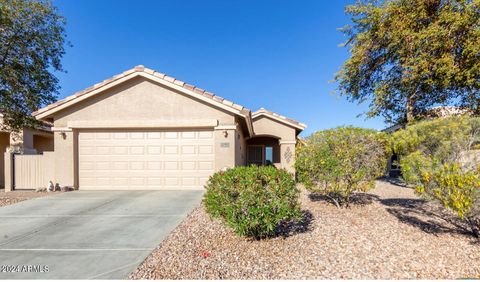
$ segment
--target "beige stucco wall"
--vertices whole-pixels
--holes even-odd
[[[295,159],[295,154],[296,144],[286,143],[288,144],[282,143],[280,143],[280,161],[281,167],[293,173],[295,173],[295,167],[294,169]]]
[[[33,152],[34,147],[33,144],[33,131],[29,129],[23,129],[23,149],[27,152]]]
[[[296,140],[296,132],[295,128],[289,126],[264,116],[261,116],[253,119],[253,128],[256,136],[261,135],[273,136],[285,141],[286,140],[292,141]]]
[[[146,79],[138,77],[124,83],[57,113],[54,116],[54,123],[55,127],[66,127],[69,121],[92,121],[143,120],[160,119],[173,121],[180,120],[211,119],[217,119],[220,124],[228,125],[233,124],[234,119],[233,115],[222,110],[218,109],[180,93]]]
[[[24,128],[22,133],[23,139],[23,151],[28,154],[30,153],[34,154],[37,153],[42,153],[45,151],[54,151],[54,138],[52,133],[30,128]]]
[[[6,151],[9,146],[9,139],[10,141],[9,133],[4,132],[0,132],[0,187],[4,188],[5,186],[5,153]]]
[[[50,137],[46,137],[38,135],[34,135],[33,138],[33,147],[37,152],[38,153],[42,153],[47,151],[51,152],[54,151],[54,142],[53,135]]]
[[[296,129],[284,123],[275,120],[265,116],[260,116],[253,119],[253,128],[256,136],[272,136],[278,138],[278,142],[280,149],[280,164],[277,163],[276,165],[289,171],[295,173],[294,165],[295,161],[295,157],[296,139],[297,133]]]
[[[57,132],[54,135],[54,144],[55,150],[54,165],[55,177],[53,181],[54,183],[58,183],[64,186],[75,186],[74,168],[74,164],[76,160],[74,149],[74,145],[76,138],[74,138],[74,131],[64,132],[64,135]]]
[[[5,192],[8,192],[12,190],[13,186],[13,166],[13,153],[7,151],[7,152],[4,153],[4,173],[5,177],[4,180],[4,184]]]
[[[237,127],[236,137],[235,142],[235,166],[241,166],[246,165],[246,160],[247,162],[246,155],[246,139],[244,133],[241,129]]]
[[[148,124],[152,120],[168,122],[170,126],[176,123],[184,125],[190,123],[194,123],[200,120],[216,120],[219,128],[209,127],[214,131],[215,141],[215,166],[217,170],[234,166],[236,162],[235,128],[229,129],[235,125],[234,114],[192,98],[161,85],[143,78],[135,78],[59,112],[54,114],[54,127],[65,133],[64,138],[60,132],[54,133],[55,161],[55,167],[56,181],[61,185],[78,187],[76,172],[77,152],[76,143],[79,129],[67,127],[77,122],[84,122],[92,124],[102,121],[102,127],[108,127],[109,122],[116,127],[122,122],[143,121]],[[226,129],[228,136],[223,136]],[[222,126],[229,128],[222,130]]]
[[[215,137],[215,164],[216,170],[220,170],[233,167],[235,166],[235,135],[236,129],[216,129],[214,133]],[[227,136],[225,138],[225,132],[227,132]]]

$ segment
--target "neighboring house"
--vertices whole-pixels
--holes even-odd
[[[244,107],[229,101],[197,87],[142,66],[138,66],[37,111],[33,115],[39,120],[53,124],[55,148],[53,159],[54,182],[64,186],[73,186],[81,190],[130,189],[201,189],[212,173],[230,167],[253,164],[262,165],[274,165],[294,173],[295,148],[298,135],[307,125],[264,109],[253,113]]]
[[[46,151],[53,151],[54,149],[53,133],[47,125],[34,128],[24,128],[16,132],[10,132],[4,129],[3,124],[3,115],[0,113],[0,187],[5,188],[5,161],[4,156],[7,151],[24,154],[40,154]]]

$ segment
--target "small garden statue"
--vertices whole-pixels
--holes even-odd
[[[47,186],[47,192],[54,191],[55,187],[52,181],[49,181],[48,185]]]

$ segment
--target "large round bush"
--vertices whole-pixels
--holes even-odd
[[[333,129],[319,131],[313,134],[298,148],[295,165],[299,181],[310,191],[320,193],[329,198],[339,206],[344,205],[348,207],[352,193],[359,191],[364,192],[374,187],[375,179],[385,174],[387,159],[387,137],[382,133],[374,130],[351,127],[340,127]]]
[[[299,191],[296,186],[292,175],[286,171],[270,166],[251,166],[247,167],[238,167],[215,173],[209,180],[206,186],[207,191],[204,197],[204,204],[207,212],[213,217],[219,219],[234,230],[238,235],[257,238],[263,238],[273,235],[277,226],[284,221],[300,219]]]

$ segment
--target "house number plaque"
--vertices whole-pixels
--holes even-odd
[[[220,142],[220,147],[223,148],[229,148],[230,147],[230,143],[228,142],[222,142],[221,144]]]

